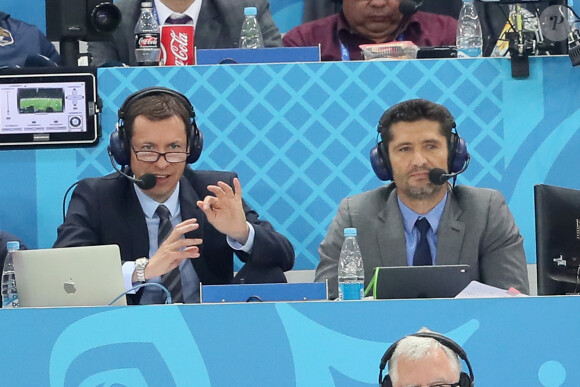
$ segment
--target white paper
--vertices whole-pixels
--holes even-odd
[[[484,284],[477,281],[471,281],[469,285],[460,292],[455,298],[490,298],[513,297],[526,297],[527,295],[523,294],[512,288],[508,290],[503,289]]]

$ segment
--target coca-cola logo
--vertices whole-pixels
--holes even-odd
[[[172,30],[170,32],[170,52],[174,55],[175,59],[175,65],[187,65],[189,56],[188,39],[188,35],[182,32],[178,33]]]
[[[141,47],[158,47],[158,37],[154,36],[142,36],[144,37],[139,37],[138,42],[138,46]]]

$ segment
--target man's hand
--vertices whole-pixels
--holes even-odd
[[[195,239],[181,238],[186,233],[194,230],[199,227],[197,219],[193,218],[184,221],[175,226],[173,230],[151,258],[145,269],[145,278],[148,279],[162,275],[167,273],[179,265],[184,259],[191,258],[198,258],[200,254],[198,245],[202,244],[202,239]],[[137,282],[136,273],[132,274],[133,282]]]
[[[242,244],[246,244],[249,234],[249,228],[246,222],[246,218],[242,203],[242,192],[241,185],[238,178],[233,179],[235,192],[229,185],[219,180],[217,185],[210,185],[206,188],[216,196],[206,196],[203,201],[198,201],[197,205],[205,214],[208,220],[217,230]]]

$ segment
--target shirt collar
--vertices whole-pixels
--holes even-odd
[[[179,196],[180,185],[179,181],[174,191],[168,199],[164,203],[160,203],[156,201],[148,196],[139,188],[134,183],[134,188],[144,213],[147,218],[152,218],[157,208],[160,204],[164,204],[170,212],[172,217],[173,216],[178,213],[179,207]]]
[[[174,13],[174,12],[159,0],[154,0],[156,13],[157,13],[158,21],[160,25],[163,25],[169,16]],[[196,26],[200,11],[201,10],[202,0],[195,0],[190,6],[183,14],[187,15],[191,17],[193,21],[193,25]]]
[[[448,192],[446,191],[445,195],[439,203],[431,210],[425,214],[419,214],[414,211],[405,205],[397,195],[398,202],[401,213],[403,217],[404,226],[407,233],[411,233],[417,219],[423,217],[427,219],[429,223],[434,234],[438,233],[437,232],[440,221],[446,202],[448,196]]]

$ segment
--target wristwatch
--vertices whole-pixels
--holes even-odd
[[[149,260],[148,258],[137,258],[135,262],[135,271],[137,278],[138,282],[144,282],[146,281],[145,274],[145,269],[148,264]]]

